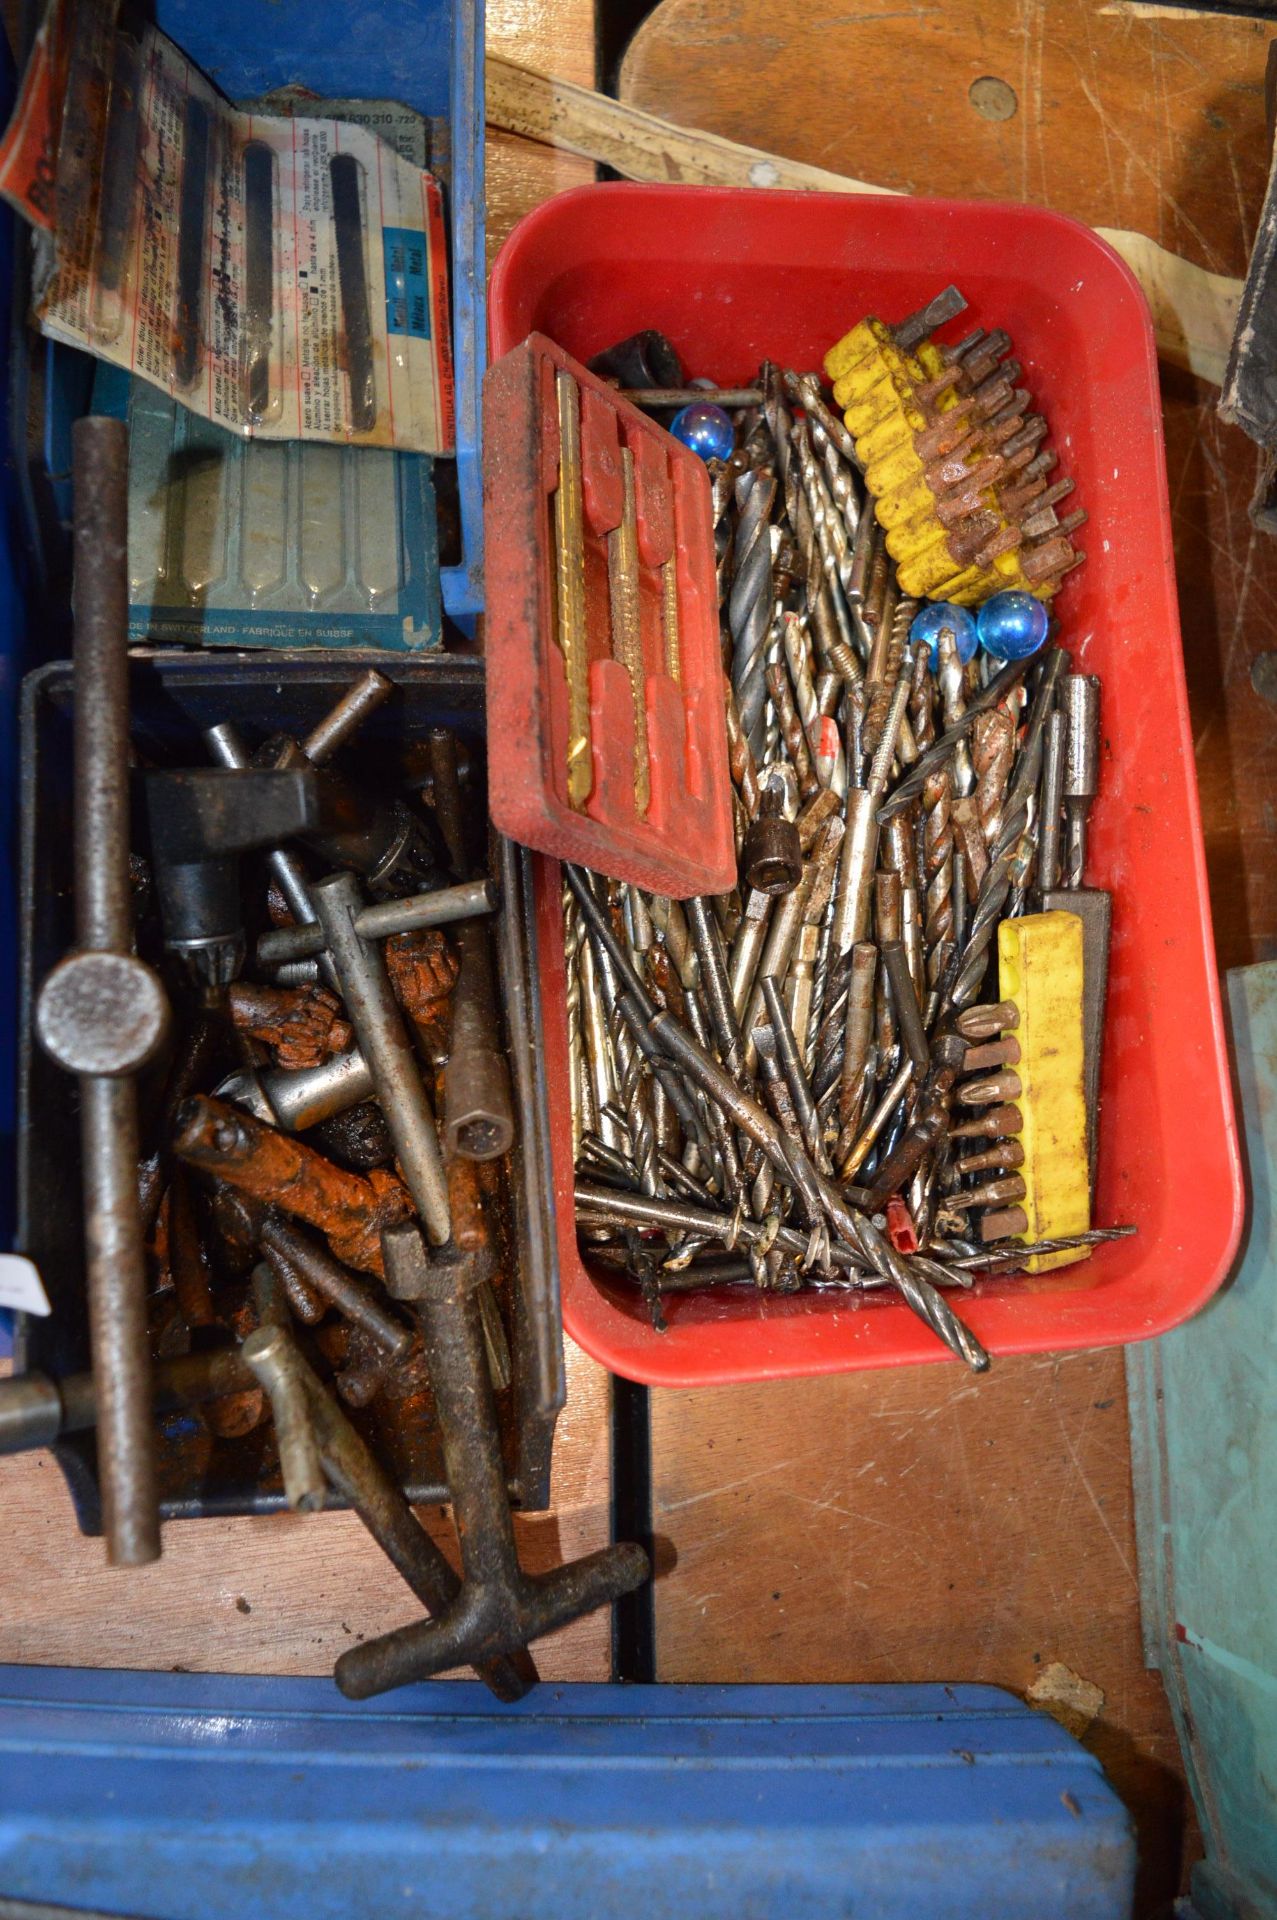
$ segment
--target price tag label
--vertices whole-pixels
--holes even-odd
[[[0,1254],[0,1306],[47,1317],[51,1310],[50,1304],[37,1268],[31,1260],[19,1254]]]

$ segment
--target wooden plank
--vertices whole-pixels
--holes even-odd
[[[152,1566],[123,1572],[106,1567],[102,1540],[79,1535],[61,1474],[50,1454],[37,1453],[0,1459],[0,1501],[8,1540],[0,1620],[0,1662],[291,1674],[326,1673],[344,1647],[420,1618],[422,1608],[354,1516],[347,1514],[291,1515],[170,1523],[163,1529],[163,1558]],[[561,1419],[552,1475],[552,1510],[517,1518],[520,1558],[527,1571],[539,1572],[607,1544],[609,1527],[608,1380],[604,1371],[573,1346],[568,1355],[569,1403]],[[538,1666],[546,1679],[606,1679],[610,1669],[609,1617],[604,1613],[584,1619],[538,1646]],[[455,1565],[455,1538],[443,1509],[422,1516]]]
[[[502,57],[550,64],[570,80],[584,86],[593,85],[595,63],[593,7],[590,0],[489,0],[486,31],[487,59]],[[489,266],[509,232],[523,215],[548,197],[593,180],[596,170],[591,162],[513,135],[489,130],[486,147],[486,217]]]
[[[1140,1913],[1152,1912],[1179,1890],[1179,1839],[1188,1803],[1169,1710],[1159,1679],[1142,1664],[1123,1364],[1120,1351],[1000,1361],[979,1381],[947,1365],[653,1396],[658,1677],[667,1681],[987,1682],[1024,1694],[1054,1661],[1103,1689],[1103,1707],[1083,1736],[1137,1820],[1141,1836]]]
[[[625,103],[810,164],[910,192],[1023,200],[1054,207],[1092,225],[1132,229],[1218,273],[1241,275],[1267,169],[1262,92],[1269,23],[1232,16],[1115,10],[1094,0],[928,0],[888,10],[867,0],[666,0],[636,34],[624,62],[619,94]]]

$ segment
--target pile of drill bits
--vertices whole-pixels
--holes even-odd
[[[670,1295],[738,1283],[777,1292],[824,1285],[895,1292],[973,1369],[988,1356],[954,1310],[951,1289],[971,1287],[976,1268],[1005,1276],[1037,1257],[1082,1250],[1125,1229],[1027,1241],[1014,1007],[982,1003],[1002,918],[1064,903],[1085,916],[1083,879],[1084,827],[1098,759],[1097,682],[1073,673],[1060,646],[1009,664],[959,658],[955,636],[942,628],[935,653],[909,640],[914,615],[866,496],[852,438],[822,398],[818,378],[765,364],[737,419],[734,453],[711,465],[729,753],[735,798],[739,885],[731,895],[680,902],[567,867],[564,910],[578,1230],[589,1262],[637,1280],[660,1327]],[[1101,963],[1088,962],[1087,1081],[1093,1131],[1107,938]],[[1062,808],[1070,824],[1064,888],[1058,882]]]

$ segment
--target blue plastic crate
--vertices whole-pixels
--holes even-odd
[[[863,1915],[876,1920],[1116,1920],[1130,1913],[1135,1861],[1131,1822],[1094,1760],[1051,1720],[994,1687],[541,1687],[515,1708],[498,1708],[478,1683],[434,1683],[356,1706],[325,1681],[0,1668],[0,1894],[168,1920],[594,1920],[631,1911],[651,1920],[814,1920]]]

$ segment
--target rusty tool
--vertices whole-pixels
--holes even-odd
[[[384,1249],[386,1264],[415,1299],[424,1335],[462,1561],[461,1592],[439,1616],[370,1640],[341,1654],[334,1672],[339,1687],[350,1698],[363,1698],[434,1675],[459,1662],[489,1660],[521,1652],[531,1641],[631,1591],[649,1576],[648,1556],[638,1545],[617,1544],[542,1576],[527,1576],[519,1568],[491,1387],[485,1366],[481,1321],[474,1297],[473,1276],[430,1260],[415,1228],[387,1232]]]
[[[349,1048],[352,1030],[341,1016],[339,1000],[326,989],[316,985],[297,988],[283,988],[238,981],[230,986],[228,1002],[232,1023],[239,1032],[271,1050],[280,1069],[301,1071],[318,1065],[326,1059]]]
[[[749,888],[773,897],[788,893],[798,884],[802,874],[802,855],[796,824],[784,815],[784,789],[781,783],[767,779],[763,785],[759,808],[746,833],[741,852],[740,869],[743,880]]]
[[[240,1109],[203,1096],[194,1096],[179,1107],[175,1123],[174,1152],[183,1160],[256,1199],[279,1208],[323,1232],[338,1259],[364,1272],[381,1273],[380,1233],[383,1226],[406,1217],[412,1205],[407,1189],[395,1176],[375,1168],[366,1177],[345,1172],[291,1136],[272,1129]]]
[[[404,1496],[313,1371],[287,1329],[278,1325],[270,1328],[289,1352],[285,1363],[290,1383],[300,1389],[308,1437],[335,1492],[349,1503],[393,1565],[429,1612],[442,1617],[454,1607],[462,1587],[446,1558],[416,1518]],[[537,1680],[536,1669],[523,1645],[489,1659],[480,1654],[475,1661],[476,1670],[498,1699],[511,1702],[522,1697]]]
[[[355,921],[365,904],[359,884],[352,874],[338,873],[316,884],[311,893],[361,1050],[368,1065],[405,1182],[433,1247],[445,1247],[451,1237],[451,1219],[445,1170],[429,1096],[406,1033],[380,948],[355,932]],[[480,1010],[481,991],[471,995],[472,1022],[466,1039],[471,1051],[462,1060],[477,1062],[486,1098],[477,1108],[463,1103],[457,1126],[460,1134],[471,1121],[482,1122],[478,1137],[490,1147],[493,1137],[483,1130],[502,1121],[490,1083],[496,1078],[484,1060],[484,1046],[491,1046],[491,1027]],[[510,1380],[509,1348],[494,1297],[485,1283],[479,1303],[494,1381],[504,1385]],[[492,1053],[504,1078],[505,1114],[509,1115],[508,1068],[493,1046]],[[480,939],[486,957],[486,936],[476,922],[461,923]]]
[[[338,1310],[351,1324],[363,1328],[391,1358],[403,1358],[412,1344],[411,1332],[385,1308],[367,1282],[356,1277],[306,1234],[268,1211],[262,1220],[258,1235],[262,1252],[278,1275],[301,1281],[305,1287]]]
[[[450,1237],[451,1226],[442,1158],[428,1095],[392,991],[381,950],[355,932],[354,921],[365,904],[359,884],[352,874],[338,873],[314,885],[312,896],[341,987],[342,995],[387,1122],[405,1182],[433,1245],[444,1245]]]
[[[488,933],[482,921],[470,917],[458,926],[456,936],[460,951],[460,968],[453,993],[450,1047],[445,1083],[444,1151],[476,1162],[498,1158],[509,1151],[514,1135],[509,1068],[499,1042],[496,1005]]]
[[[133,954],[128,825],[128,726],[127,429],[117,421],[89,415],[73,427],[74,505],[74,814],[77,946],[42,984],[34,1016],[38,1039],[57,1064],[79,1076],[86,1254],[91,1346],[98,1404],[98,1446],[108,1560],[115,1565],[144,1565],[160,1554],[142,1227],[137,1185],[139,1149],[135,1075],[159,1050],[168,1024],[168,1005],[157,975]]]

